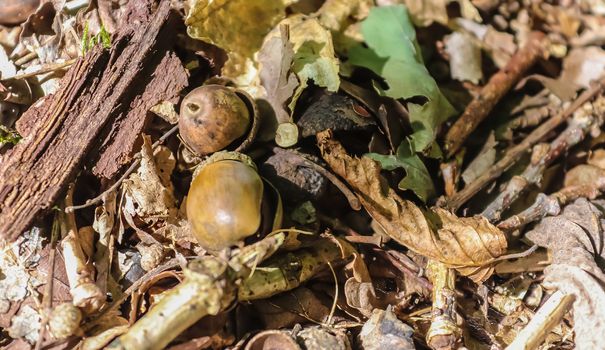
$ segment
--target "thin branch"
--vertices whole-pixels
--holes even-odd
[[[595,198],[605,190],[605,178],[597,180],[594,185],[586,186],[570,186],[563,189],[550,195],[540,194],[538,195],[534,204],[522,212],[507,219],[498,224],[499,229],[509,231],[513,231],[527,224],[541,219],[547,216],[554,216],[559,215],[563,206],[578,198]]]
[[[566,120],[579,108],[585,103],[589,101],[597,95],[601,93],[605,85],[605,76],[601,76],[597,82],[589,89],[585,91],[567,108],[555,116],[551,118],[530,133],[522,142],[508,150],[502,159],[492,166],[488,171],[477,178],[462,190],[455,194],[445,202],[445,207],[453,211],[456,211],[479,191],[496,179],[505,171],[511,167],[521,156]]]
[[[24,79],[43,74],[66,68],[70,66],[77,61],[76,59],[72,59],[64,62],[58,63],[52,63],[43,65],[40,69],[32,72],[24,73],[1,79],[1,81],[18,80]]]
[[[546,169],[554,160],[584,139],[586,135],[595,122],[599,124],[598,127],[602,123],[601,118],[596,118],[592,115],[584,115],[583,110],[579,110],[574,117],[569,122],[568,126],[549,146],[543,145],[538,145],[534,147],[534,151],[531,162],[521,174],[512,178],[509,182],[506,187],[497,197],[482,213],[489,221],[494,222],[500,220],[502,212],[509,208],[512,203],[531,185],[539,184]]]
[[[60,235],[60,227],[58,215],[56,215],[52,225],[49,258],[49,269],[47,278],[47,282],[44,289],[44,294],[41,307],[42,313],[41,311],[42,316],[38,338],[35,345],[35,350],[40,350],[43,344],[46,332],[46,327],[48,323],[50,314],[52,307],[53,291],[53,287],[56,256],[56,247],[59,235]]]
[[[94,198],[87,200],[84,204],[66,207],[64,212],[68,213],[93,206],[102,202],[106,195],[111,192],[117,190],[123,181],[137,168],[140,163],[141,155],[140,151],[133,157],[134,161],[131,165],[119,179],[110,187]],[[164,134],[155,142],[151,145],[152,151],[156,147],[163,143],[164,141],[178,130],[178,124],[169,130]]]
[[[532,32],[529,37],[525,46],[516,52],[511,58],[505,67],[493,76],[466,108],[464,112],[456,122],[451,127],[445,137],[445,147],[449,158],[458,151],[467,138],[488,115],[499,101],[512,87],[531,66],[542,56],[544,48],[544,41],[545,35],[541,32]]]

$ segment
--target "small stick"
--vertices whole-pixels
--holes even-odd
[[[44,65],[38,70],[32,72],[15,75],[11,77],[7,77],[2,79],[1,81],[18,80],[24,79],[62,69],[70,66],[77,61],[76,59],[72,59],[64,62],[58,63],[53,63]]]
[[[583,110],[579,110],[575,117],[570,120],[568,127],[548,146],[544,145],[538,145],[534,148],[534,152],[530,163],[521,174],[512,178],[509,182],[506,187],[497,197],[482,213],[491,223],[500,220],[502,212],[509,208],[512,203],[531,185],[540,183],[543,174],[546,169],[554,160],[584,139],[585,136],[595,121],[595,118],[591,115],[584,115]],[[596,123],[602,123],[596,119]]]
[[[141,152],[139,152],[132,158],[136,159],[121,177],[109,188],[100,194],[96,197],[88,200],[82,205],[68,206],[64,209],[66,213],[70,213],[76,210],[87,208],[102,202],[104,197],[109,193],[116,190],[120,185],[137,167],[140,164]],[[168,137],[175,133],[178,129],[178,125],[175,125],[163,135],[155,142],[151,145],[152,151],[156,147],[163,143]]]
[[[566,204],[578,198],[595,198],[605,190],[605,183],[604,179],[600,179],[592,186],[570,186],[563,189],[550,195],[540,194],[538,195],[534,204],[522,212],[507,219],[498,224],[498,228],[507,231],[512,231],[532,222],[536,221],[546,216],[554,216],[559,215],[562,207]]]
[[[361,205],[359,200],[355,194],[339,179],[335,175],[318,164],[312,161],[305,156],[301,153],[295,150],[286,150],[275,146],[274,151],[276,153],[286,153],[297,157],[300,161],[301,165],[311,168],[315,170],[325,177],[341,191],[346,198],[351,208],[357,211],[361,209]]]
[[[598,94],[601,93],[605,84],[605,76],[601,76],[597,82],[589,89],[583,92],[569,107],[550,119],[534,130],[520,143],[507,151],[502,159],[492,166],[488,171],[477,178],[471,183],[463,189],[455,194],[447,200],[445,206],[452,211],[456,211],[473,196],[488,184],[499,177],[505,171],[517,161],[519,157],[525,153],[573,114],[579,108]]]
[[[531,32],[526,45],[515,53],[505,67],[493,76],[466,108],[464,112],[449,130],[445,138],[445,148],[447,152],[447,156],[450,157],[457,152],[466,139],[489,114],[502,97],[518,82],[521,77],[538,59],[543,54],[545,34],[541,32]]]
[[[42,318],[38,337],[34,350],[40,350],[45,337],[46,329],[49,320],[49,316],[52,309],[53,289],[54,273],[55,269],[56,245],[60,231],[60,227],[58,215],[56,215],[52,225],[49,259],[49,268],[47,280],[44,290],[44,294],[42,302]]]
[[[462,331],[457,321],[458,317],[456,310],[456,293],[455,288],[456,274],[455,270],[449,268],[443,263],[433,260],[429,260],[427,267],[427,275],[433,284],[432,313],[431,326],[427,332],[426,339],[428,345],[433,349],[453,349],[457,348],[461,341]]]
[[[555,291],[549,298],[540,308],[521,332],[518,333],[515,339],[505,350],[522,350],[537,349],[542,343],[551,330],[560,323],[566,313],[570,310],[575,299],[573,295],[564,294],[562,291]]]

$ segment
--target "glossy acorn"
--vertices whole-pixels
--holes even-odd
[[[257,232],[261,222],[261,206],[263,195],[263,181],[257,172],[256,167],[249,157],[237,152],[217,152],[202,164],[195,173],[188,194],[186,208],[188,218],[192,225],[194,234],[202,247],[209,250],[219,250],[234,245]]]
[[[182,138],[188,147],[201,156],[210,154],[224,149],[234,141],[246,134],[250,127],[252,114],[242,95],[232,88],[220,85],[204,85],[193,90],[184,98],[181,104],[179,119],[179,131]]]

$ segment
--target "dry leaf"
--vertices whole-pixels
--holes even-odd
[[[440,23],[444,25],[448,25],[449,17],[447,11],[448,4],[452,2],[457,2],[460,7],[462,17],[478,22],[482,21],[481,16],[470,0],[426,0],[422,1],[412,0],[384,0],[380,2],[380,6],[391,5],[399,3],[404,3],[408,8],[412,19],[415,25],[423,27],[428,26],[434,22]]]
[[[256,75],[256,69],[252,60],[253,55],[260,49],[264,38],[275,25],[285,17],[285,8],[293,1],[285,0],[261,0],[257,1],[239,0],[194,0],[185,22],[187,26],[187,33],[193,38],[207,42],[225,49],[229,54],[229,58],[223,69],[223,75],[233,78],[240,77],[239,85],[249,85]]]
[[[293,47],[289,40],[289,31],[288,27],[281,27],[281,36],[272,37],[264,43],[260,51],[258,60],[260,64],[260,77],[261,83],[265,89],[267,94],[266,98],[273,108],[275,112],[277,120],[282,122],[290,120],[290,114],[285,108],[286,103],[292,96],[294,91],[298,85],[298,81],[295,74],[290,70],[294,54]]]
[[[506,251],[507,243],[504,234],[482,217],[458,217],[445,210],[437,208],[424,212],[412,202],[402,199],[390,188],[386,187],[380,176],[379,164],[368,157],[354,158],[348,155],[340,143],[331,138],[331,132],[318,133],[318,141],[323,157],[335,173],[345,179],[354,190],[368,212],[391,238],[415,252],[458,269],[462,274],[471,274],[478,279],[483,279],[490,273],[489,263]]]
[[[361,343],[361,349],[366,350],[380,350],[391,349],[410,350],[415,349],[414,342],[412,338],[414,331],[411,327],[399,320],[389,307],[387,310],[375,309],[372,315],[364,325],[359,335]]]
[[[131,174],[129,178],[122,185],[124,193],[123,206],[123,210],[131,216],[140,218],[149,224],[153,224],[159,219],[163,219],[172,218],[176,216],[177,209],[170,179],[170,174],[174,168],[175,162],[170,151],[166,148],[160,148],[156,153],[157,157],[154,157],[151,147],[150,137],[145,135],[143,138],[142,156],[141,163],[136,173]]]
[[[310,79],[318,86],[324,87],[330,91],[338,91],[340,83],[339,72],[340,62],[336,57],[331,32],[324,28],[317,19],[301,15],[294,15],[283,20],[279,25],[288,25],[290,29],[290,39],[295,53],[292,64],[292,69],[296,74],[300,83],[296,89],[289,106],[292,111],[301,92],[308,86]],[[278,31],[274,30],[268,37],[279,35]]]
[[[30,306],[26,305],[20,309],[19,313],[12,318],[11,325],[7,330],[10,337],[15,338],[23,338],[31,344],[34,344],[38,338],[38,335],[40,327],[40,314]]]
[[[558,79],[554,79],[537,74],[531,75],[525,79],[533,79],[538,81],[559,98],[564,101],[570,100],[576,95],[576,91],[582,88],[589,88],[592,80],[598,78],[605,69],[605,50],[595,46],[591,46],[572,49],[563,61],[563,69]]]
[[[557,288],[565,293],[574,295],[576,299],[573,306],[574,314],[575,345],[577,349],[596,349],[602,347],[602,336],[605,332],[605,274],[596,260],[602,261],[605,257],[604,246],[604,231],[605,219],[602,209],[605,202],[597,200],[594,204],[581,197],[573,203],[565,207],[561,215],[544,219],[531,231],[525,236],[536,244],[548,248],[552,254],[552,265],[545,269],[545,286]]]
[[[445,49],[450,57],[450,68],[452,78],[462,81],[469,81],[477,85],[483,79],[481,53],[481,49],[473,40],[470,34],[463,32],[455,32],[445,37]]]

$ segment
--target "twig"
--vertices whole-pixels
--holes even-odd
[[[60,232],[59,215],[56,215],[52,226],[49,256],[49,268],[47,280],[44,290],[44,294],[42,302],[42,318],[38,338],[34,349],[39,350],[41,349],[45,335],[50,313],[52,308],[54,271],[55,269],[56,246]]]
[[[132,293],[152,278],[165,271],[179,266],[179,262],[177,258],[173,258],[162,264],[148,272],[137,280],[129,287],[122,294],[118,299],[114,300],[112,304],[107,307],[102,309],[100,313],[96,314],[94,318],[82,326],[83,331],[87,331],[93,328],[101,318],[110,312],[119,308],[128,298]]]
[[[448,157],[456,153],[469,135],[486,118],[497,103],[521,77],[527,69],[533,65],[543,53],[545,35],[541,32],[532,32],[525,46],[515,53],[505,67],[493,76],[480,92],[467,107],[464,112],[447,133],[445,139],[445,146]]]
[[[32,72],[24,73],[4,78],[0,81],[19,80],[24,79],[62,69],[70,66],[77,61],[76,59],[72,59],[64,62],[58,63],[53,63],[44,65],[38,70]]]
[[[116,190],[127,177],[137,168],[140,163],[141,155],[140,151],[134,156],[134,160],[131,165],[119,179],[109,188],[94,198],[87,200],[84,204],[72,206],[68,206],[64,209],[66,213],[70,213],[76,210],[87,208],[102,202],[104,197],[109,193]],[[151,145],[152,151],[156,147],[163,143],[164,141],[178,130],[178,124],[169,130],[164,134],[155,142]]]
[[[570,186],[563,189],[550,195],[546,195],[541,193],[538,195],[534,204],[522,212],[503,221],[497,225],[501,230],[512,231],[532,222],[536,221],[546,216],[555,216],[559,214],[564,205],[578,198],[595,198],[605,190],[605,179],[599,179],[594,185],[588,186]]]
[[[65,264],[65,269],[74,305],[82,309],[83,313],[90,314],[97,311],[105,304],[106,296],[96,284],[94,278],[96,271],[87,253],[83,248],[86,236],[79,234],[76,224],[75,216],[72,211],[71,213],[62,213],[61,218],[62,237],[61,246]],[[69,187],[64,202],[66,206],[72,204],[74,188],[73,182]]]
[[[515,340],[505,349],[510,350],[522,350],[537,349],[542,343],[551,330],[558,325],[566,313],[572,306],[575,299],[573,295],[567,295],[559,291],[555,291],[549,298],[540,308],[532,318],[525,328],[519,332]]]
[[[473,196],[485,186],[500,176],[505,171],[516,162],[521,155],[525,153],[568,118],[579,108],[602,91],[605,84],[605,76],[601,76],[597,82],[589,89],[585,91],[567,108],[555,116],[551,118],[530,133],[522,142],[508,150],[502,159],[492,166],[488,171],[477,178],[462,190],[455,194],[445,202],[445,206],[451,210],[456,211]]]
[[[482,213],[489,221],[494,222],[500,220],[501,215],[519,196],[523,192],[531,185],[540,183],[544,171],[551,163],[561,155],[577,144],[583,139],[595,122],[601,124],[601,118],[594,118],[592,111],[584,114],[584,109],[580,109],[574,115],[566,129],[548,146],[544,145],[539,145],[535,146],[531,161],[522,174],[514,177],[510,180],[506,187],[497,197]],[[594,111],[596,115],[601,111]]]
[[[433,298],[431,326],[427,332],[426,339],[428,345],[433,349],[456,349],[461,341],[462,331],[457,321],[459,316],[456,311],[455,288],[456,272],[440,262],[431,259],[427,265],[427,274],[433,285]]]
[[[292,149],[288,150],[277,147],[273,148],[275,153],[286,153],[294,156],[300,160],[300,165],[311,168],[318,172],[325,177],[341,191],[346,198],[348,202],[352,209],[357,210],[361,210],[361,205],[359,200],[355,194],[339,179],[335,175],[318,164],[312,161],[305,156],[301,153],[297,151]]]

